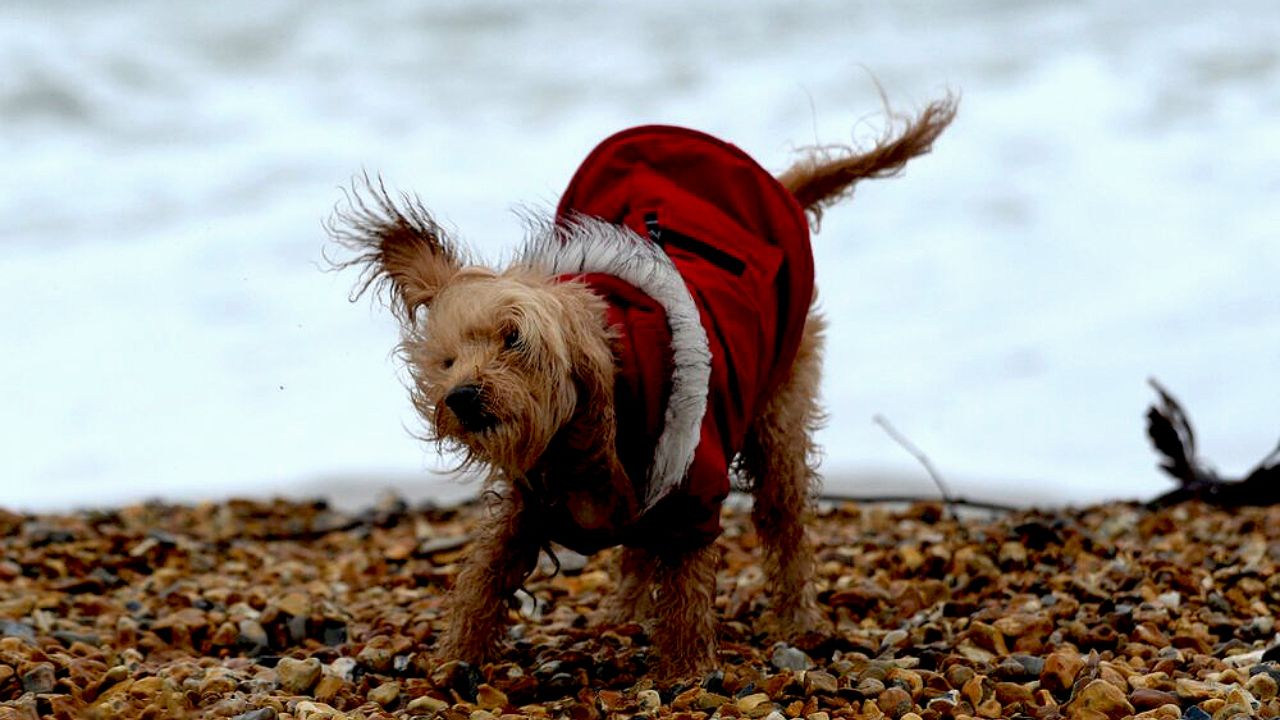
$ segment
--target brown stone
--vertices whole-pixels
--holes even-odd
[[[885,691],[885,684],[880,680],[870,677],[861,679],[855,687],[856,692],[866,698],[875,698]]]
[[[451,706],[449,702],[430,696],[422,696],[413,699],[407,704],[405,710],[411,714],[434,714],[442,711]]]
[[[339,694],[349,685],[344,680],[335,675],[329,674],[325,674],[317,683],[312,691],[312,693],[316,700],[328,704],[333,705]]]
[[[315,658],[300,660],[286,657],[280,659],[275,669],[281,688],[292,694],[299,695],[307,694],[316,684],[320,678],[322,670],[321,662]]]
[[[1269,701],[1277,697],[1278,692],[1277,681],[1270,674],[1263,672],[1255,675],[1249,679],[1245,686],[1247,690],[1259,700],[1263,702]]]
[[[357,661],[363,666],[376,673],[385,673],[391,670],[394,658],[394,654],[390,638],[381,635],[371,639],[357,655]]]
[[[384,708],[389,708],[395,705],[399,699],[401,691],[399,683],[393,681],[383,683],[368,692],[367,698],[376,703]],[[505,703],[505,696],[502,696],[503,701],[502,705],[490,706],[481,704],[481,707],[491,708],[502,707]],[[489,686],[481,685],[481,691]],[[477,699],[479,704],[479,696]]]
[[[1027,552],[1025,547],[1022,543],[1014,541],[1006,541],[1001,546],[998,556],[999,562],[1003,565],[1012,565],[1020,567],[1026,564],[1027,560]]]
[[[970,624],[968,635],[976,645],[998,656],[1004,656],[1009,654],[1005,641],[1003,633],[991,625],[976,621]]]
[[[1138,688],[1129,693],[1129,700],[1134,707],[1140,711],[1155,709],[1167,704],[1177,704],[1178,698],[1172,693],[1149,688]]]
[[[602,690],[597,694],[597,699],[601,706],[606,711],[612,711],[617,710],[625,706],[626,702],[624,694],[618,691],[612,690]]]
[[[476,701],[476,705],[483,709],[492,710],[499,710],[507,706],[509,702],[507,695],[501,691],[488,684],[482,684],[477,688]]]
[[[311,604],[309,599],[305,594],[297,592],[290,592],[276,599],[275,604],[281,611],[297,617],[303,617],[309,615],[311,610]]]
[[[224,669],[216,668],[206,673],[204,678],[199,682],[199,691],[202,696],[222,696],[227,695],[234,691],[239,684],[239,680],[232,674]]]
[[[235,624],[230,622],[221,622],[209,640],[214,646],[229,647],[235,644],[239,636],[239,631]]]
[[[1082,718],[1100,717],[1115,720],[1133,715],[1134,709],[1121,689],[1103,680],[1095,680],[1082,687],[1068,707],[1069,716],[1073,718]]]
[[[731,698],[712,692],[703,691],[697,698],[694,705],[698,710],[709,711],[713,711],[733,701]]]
[[[1131,634],[1132,639],[1145,644],[1150,645],[1156,648],[1166,647],[1169,643],[1167,636],[1154,624],[1150,622],[1145,622],[1137,625],[1134,629]]]
[[[661,696],[657,691],[652,689],[645,689],[637,693],[637,700],[639,701],[640,709],[644,712],[655,713],[662,707]]]
[[[1213,688],[1205,682],[1191,679],[1192,678],[1177,678],[1175,681],[1175,691],[1179,698],[1185,701],[1198,702],[1209,699],[1214,695]]]
[[[751,717],[757,717],[762,716],[772,710],[772,706],[769,696],[763,693],[755,693],[744,696],[736,701],[736,707],[738,711]],[[761,708],[765,708],[764,712],[759,715],[752,714],[760,710]]]
[[[912,709],[912,700],[910,695],[900,687],[894,686],[884,690],[876,700],[876,704],[881,712],[896,720]]]
[[[1076,677],[1085,665],[1084,659],[1074,652],[1066,651],[1055,651],[1046,658],[1044,667],[1040,677],[1042,686],[1052,692],[1058,693],[1068,690],[1072,687]]]
[[[1135,717],[1135,720],[1180,720],[1183,716],[1181,707],[1176,704],[1167,704],[1156,708],[1138,713]]]
[[[1005,706],[1018,702],[1029,704],[1033,703],[1033,693],[1031,688],[1021,684],[1010,682],[997,682],[994,687],[994,695],[1001,704]]]

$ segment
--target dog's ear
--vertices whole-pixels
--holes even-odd
[[[363,175],[346,193],[346,202],[340,204],[326,223],[326,228],[332,239],[357,254],[352,258],[330,262],[337,269],[361,265],[362,272],[351,299],[356,299],[372,286],[388,290],[388,305],[402,324],[411,325],[419,308],[426,308],[463,263],[457,247],[415,197],[402,194],[398,205],[391,197],[380,177],[376,183]]]

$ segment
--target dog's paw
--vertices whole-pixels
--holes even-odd
[[[494,657],[498,652],[500,644],[496,639],[487,638],[478,633],[465,633],[451,629],[441,637],[434,650],[433,657],[436,663],[445,664],[456,662],[477,666]]]

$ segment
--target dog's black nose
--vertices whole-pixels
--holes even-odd
[[[490,423],[490,416],[484,411],[481,399],[481,388],[475,384],[468,384],[455,387],[447,393],[444,400],[446,405],[454,414],[466,429],[472,431],[481,429]]]

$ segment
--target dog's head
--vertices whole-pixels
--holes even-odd
[[[521,264],[499,271],[471,264],[417,201],[407,197],[397,206],[382,187],[367,182],[355,189],[329,225],[332,236],[359,255],[338,265],[364,267],[356,296],[372,286],[386,289],[390,306],[402,326],[401,349],[413,381],[411,389],[414,405],[426,422],[429,437],[463,451],[464,462],[481,462],[517,478],[535,466],[559,433],[573,421],[604,410],[601,406],[612,401],[613,362],[602,301],[579,284],[560,282]]]

